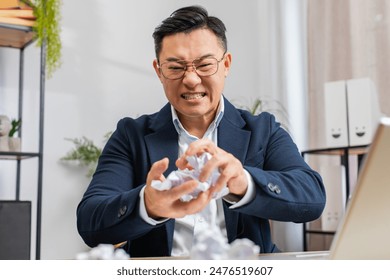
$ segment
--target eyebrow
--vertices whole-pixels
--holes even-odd
[[[192,62],[192,61],[188,61],[174,57],[169,57],[163,62],[181,62],[188,63]],[[206,54],[202,56],[194,59],[193,62],[195,60],[200,60],[205,58],[214,57],[216,56],[213,54]]]

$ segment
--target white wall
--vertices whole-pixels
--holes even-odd
[[[86,170],[62,164],[59,160],[73,145],[63,139],[84,136],[92,139],[98,144],[102,143],[104,133],[115,129],[118,119],[127,116],[135,116],[156,111],[167,101],[152,67],[154,56],[152,33],[156,25],[174,10],[184,5],[199,4],[205,6],[210,13],[222,19],[226,23],[229,49],[233,54],[233,65],[225,90],[225,95],[233,101],[246,100],[262,95],[272,96],[278,90],[272,82],[278,74],[269,70],[274,64],[268,55],[269,48],[267,44],[274,35],[271,31],[273,16],[269,13],[272,0],[229,1],[221,0],[212,1],[204,0],[200,1],[146,0],[141,1],[67,0],[62,5],[61,35],[63,46],[62,66],[46,84],[44,152],[42,238],[41,259],[72,259],[77,253],[87,249],[76,231],[76,207],[88,183],[88,178],[85,177]],[[25,53],[25,104],[23,124],[23,151],[33,151],[37,149],[37,129],[39,74],[39,49],[34,46],[29,46]],[[4,113],[16,118],[17,69],[18,51],[11,49],[0,49],[0,114]],[[35,201],[36,169],[36,161],[31,159],[23,162],[22,199]],[[0,199],[12,199],[14,192],[14,162],[0,162]],[[32,256],[35,256],[35,233],[33,230],[32,245]],[[300,247],[300,238],[291,248]]]

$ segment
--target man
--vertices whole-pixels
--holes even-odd
[[[289,135],[281,128],[272,115],[265,113],[255,116],[246,111],[237,109],[222,96],[225,81],[231,65],[232,55],[228,52],[224,24],[217,18],[208,16],[207,11],[197,5],[177,10],[157,27],[153,35],[155,42],[156,58],[152,64],[162,84],[169,103],[155,114],[144,115],[136,119],[126,118],[119,121],[117,128],[103,150],[94,176],[77,210],[79,233],[87,244],[92,247],[102,243],[114,244],[127,241],[126,249],[132,257],[186,255],[191,248],[191,237],[202,222],[197,215],[205,211],[215,216],[209,219],[218,222],[230,243],[238,238],[248,238],[261,247],[262,253],[279,251],[271,239],[269,219],[281,221],[306,222],[316,219],[321,215],[325,202],[325,193],[321,177],[305,163]],[[151,186],[153,180],[163,181],[170,172],[188,167],[187,157],[200,155],[206,151],[212,156],[203,168],[198,180],[191,180],[168,190],[160,191]],[[216,170],[221,173],[215,184],[191,201],[184,202],[179,198],[197,189],[198,181],[203,182]],[[218,200],[212,198],[225,186],[229,189],[229,194]]]

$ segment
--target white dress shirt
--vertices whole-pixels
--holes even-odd
[[[210,224],[215,224],[221,229],[223,234],[226,236],[226,229],[222,203],[221,199],[216,200],[212,199],[207,207],[200,212],[195,214],[176,219],[173,240],[172,256],[188,256],[190,252],[194,235],[205,230]],[[178,145],[179,147],[178,156],[183,154],[191,143],[199,139],[199,138],[188,133],[178,119],[175,109],[171,107],[173,123],[179,135],[178,140]],[[244,170],[248,180],[248,188],[246,194],[238,202],[236,196],[232,196],[226,195],[223,199],[231,204],[230,209],[233,209],[244,205],[250,201],[255,195],[253,179],[248,172]],[[217,134],[218,136],[218,126],[223,116],[224,110],[224,100],[222,96],[220,104],[216,117],[207,130],[203,137],[209,139],[215,143],[218,143]],[[158,220],[151,219],[147,214],[144,201],[144,187],[140,193],[140,209],[141,217],[147,222],[152,225],[156,225],[167,220],[168,219]]]

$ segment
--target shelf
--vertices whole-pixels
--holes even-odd
[[[302,151],[302,155],[306,154],[325,155],[335,155],[344,156],[347,151],[349,155],[363,155],[367,153],[369,146],[365,145],[364,146],[344,147],[325,148],[319,149],[312,149],[304,151]]]
[[[34,41],[35,36],[35,32],[33,31],[32,27],[12,24],[0,23],[0,47],[8,47],[21,49],[24,48]]]
[[[359,171],[359,168],[363,160],[369,149],[370,145],[363,145],[361,146],[352,146],[338,147],[318,149],[312,149],[300,152],[303,157],[310,155],[323,156],[323,155],[332,156],[336,156],[340,157],[340,162],[345,168],[345,183],[346,203],[347,205],[351,187],[350,184],[350,170],[349,156],[357,156],[358,162],[357,170]],[[308,246],[307,241],[307,235],[311,234],[333,236],[335,233],[335,231],[330,231],[318,229],[311,229],[307,228],[307,223],[303,223],[303,245],[304,251],[307,251]]]
[[[40,260],[41,243],[42,201],[43,169],[43,151],[44,119],[44,102],[45,92],[44,88],[45,82],[45,69],[46,45],[45,40],[40,47],[40,58],[41,56],[40,67],[39,102],[39,137],[38,135],[39,143],[38,152],[0,152],[0,160],[16,160],[16,174],[15,201],[20,201],[21,179],[21,171],[22,167],[21,160],[32,158],[37,158],[37,187],[36,210],[36,232],[35,259]],[[19,50],[19,78],[18,113],[18,117],[22,120],[23,102],[23,98],[24,54],[25,48],[35,41],[35,36],[36,34],[31,26],[21,25],[10,23],[0,22],[0,47],[5,47],[14,48]]]
[[[0,152],[0,160],[21,160],[35,157],[39,157],[40,155],[39,153],[25,152]]]
[[[308,229],[304,232],[307,234],[318,234],[333,235],[337,232],[334,231],[330,231],[320,230],[308,230]]]

